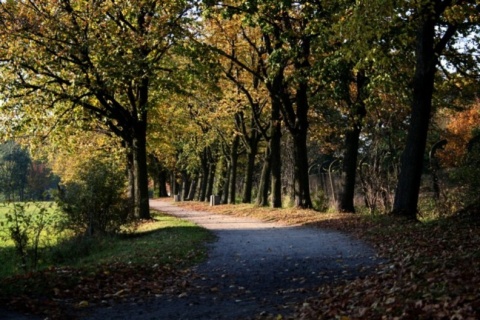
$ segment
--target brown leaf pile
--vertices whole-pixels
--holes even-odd
[[[290,224],[302,224],[322,228],[334,229],[351,234],[372,244],[380,256],[388,260],[379,266],[374,273],[360,279],[344,283],[337,283],[320,287],[315,295],[298,308],[292,319],[480,319],[480,225],[475,217],[465,219],[455,218],[442,219],[426,223],[413,222],[387,216],[376,217],[361,215],[335,214],[325,214],[308,210],[255,208],[249,205],[210,207],[202,203],[187,203],[181,205],[198,210],[207,210],[222,214],[256,217],[268,221],[274,220]]]
[[[475,224],[468,224],[459,221],[439,222],[423,225],[415,222],[393,221],[387,225],[375,225],[370,229],[352,230],[362,238],[375,245],[380,255],[388,259],[388,262],[378,267],[376,273],[355,281],[338,285],[325,286],[318,289],[318,296],[312,298],[301,307],[295,318],[306,319],[326,319],[342,317],[346,319],[478,319],[480,315],[480,253],[479,249],[480,241],[479,227]]]

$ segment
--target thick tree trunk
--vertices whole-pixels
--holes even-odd
[[[190,187],[186,201],[192,201],[195,197],[198,181],[199,179],[197,175],[195,173],[195,175],[192,179],[192,181],[190,185]]]
[[[237,175],[238,153],[238,149],[240,140],[238,136],[235,136],[232,146],[231,151],[231,156],[229,180],[229,191],[227,192],[228,196],[228,203],[231,204],[235,204],[236,200],[236,179]]]
[[[204,148],[204,149],[200,158],[201,162],[201,166],[202,170],[201,177],[199,195],[198,201],[204,201],[206,200],[207,192],[207,188],[209,172],[208,158],[207,155],[207,148]]]
[[[187,200],[190,189],[191,180],[189,175],[184,171],[181,172],[182,180],[182,197],[181,197],[183,201]]]
[[[346,132],[345,148],[343,164],[343,179],[344,177],[343,189],[340,195],[338,207],[338,212],[346,212],[355,213],[354,201],[357,165],[359,141],[360,135],[362,128],[362,124],[363,118],[367,115],[362,93],[366,84],[366,80],[363,72],[359,71],[356,78],[357,96],[356,103],[351,106],[351,111],[350,116],[352,128]]]
[[[126,172],[128,181],[127,191],[127,195],[131,201],[132,208],[134,205],[135,184],[134,181],[135,181],[134,174],[134,167],[133,156],[132,147],[126,147],[127,159],[127,165]]]
[[[295,69],[300,72],[299,82],[295,94],[295,99],[296,109],[292,101],[290,92],[285,86],[283,80],[276,85],[278,94],[281,100],[281,107],[279,108],[282,112],[285,123],[293,139],[294,159],[294,190],[295,206],[303,208],[311,208],[312,204],[310,194],[308,167],[307,139],[308,127],[308,112],[309,108],[308,95],[308,74],[310,67],[309,61],[310,49],[310,38],[303,38],[299,50],[300,56],[296,57],[294,64]]]
[[[168,194],[166,186],[167,184],[167,173],[165,170],[161,170],[158,175],[158,188],[159,188],[158,192],[158,196],[161,197],[168,197]]]
[[[245,173],[245,179],[243,192],[242,199],[242,203],[252,203],[252,195],[253,179],[255,164],[255,160],[258,150],[258,141],[256,138],[254,143],[253,140],[249,147],[251,149],[247,154],[247,165]]]
[[[153,191],[154,197],[168,197],[166,185],[167,181],[167,173],[159,161],[154,155],[150,155],[149,158],[150,162],[149,163],[149,170],[151,177],[153,180]]]
[[[271,159],[269,147],[266,148],[265,154],[264,161],[259,184],[256,202],[256,206],[269,206],[268,199],[268,195],[270,186],[271,164]]]
[[[311,208],[313,207],[310,195],[309,177],[308,170],[309,166],[308,159],[307,138],[308,130],[308,112],[309,106],[307,94],[308,86],[306,82],[301,82],[297,91],[296,95],[297,113],[294,122],[294,126],[290,132],[293,136],[294,150],[294,188],[295,206],[302,208]]]
[[[355,187],[356,173],[356,169],[358,154],[358,147],[360,131],[359,127],[352,130],[349,130],[346,134],[344,159],[343,162],[343,177],[344,181],[342,187],[343,189],[339,196],[338,211],[343,212],[355,213],[354,200]]]
[[[150,178],[153,180],[153,196],[154,198],[158,198],[160,193],[160,181],[159,176],[161,169],[161,167],[158,160],[153,154],[149,154],[148,157],[149,162],[148,163],[148,169]]]
[[[338,212],[344,212],[355,213],[354,200],[355,185],[356,173],[356,169],[358,153],[358,146],[359,142],[360,128],[357,127],[352,130],[347,131],[346,135],[345,146],[345,150],[343,164],[343,179],[344,179],[342,192],[340,193],[340,197],[338,205]]]
[[[170,197],[174,198],[173,197],[178,194],[178,188],[176,180],[176,175],[175,171],[171,171],[173,172],[170,172]]]
[[[307,130],[299,130],[294,136],[294,174],[295,204],[296,207],[307,208],[312,208],[312,203],[310,195],[309,178],[308,172],[309,164],[308,166],[307,145]]]
[[[228,202],[228,197],[230,184],[231,172],[231,163],[229,159],[225,159],[223,162],[222,179],[223,177],[222,185],[220,186],[218,195],[221,197],[221,204],[227,204]]]
[[[270,142],[271,171],[271,180],[272,202],[271,204],[273,208],[282,208],[281,177],[281,128],[280,121],[277,121],[277,123],[271,125],[275,128],[272,131]]]
[[[272,103],[271,122],[269,148],[270,148],[271,178],[271,190],[272,202],[271,204],[273,208],[282,208],[281,171],[281,134],[282,136],[281,130],[280,107],[276,98]]]
[[[215,177],[216,169],[216,165],[213,163],[211,163],[209,167],[209,172],[207,182],[206,192],[205,196],[204,201],[209,201],[211,195],[213,195],[213,188]]]
[[[135,204],[134,212],[136,217],[143,219],[150,219],[148,185],[147,161],[146,142],[146,130],[144,125],[139,125],[140,128],[137,130],[136,135],[133,139],[132,147],[134,176],[134,206]]]
[[[434,84],[434,77],[437,60],[434,49],[435,27],[434,21],[430,19],[426,19],[419,28],[417,36],[416,57],[416,67],[413,82],[413,95],[410,122],[405,149],[402,155],[400,173],[395,195],[395,199],[393,209],[394,214],[401,215],[412,219],[416,219],[418,200],[423,164],[432,105],[432,99]]]
[[[202,173],[199,177],[199,182],[197,187],[198,189],[196,193],[197,195],[196,200],[199,201],[203,201],[205,197],[206,191],[206,179],[204,175],[204,173]]]

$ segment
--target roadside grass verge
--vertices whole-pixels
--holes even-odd
[[[19,311],[45,315],[52,319],[64,319],[75,309],[101,304],[108,305],[121,301],[136,300],[171,292],[182,292],[185,277],[189,272],[190,267],[203,260],[206,256],[205,243],[214,239],[213,235],[207,230],[185,221],[156,212],[152,212],[153,220],[141,223],[135,232],[114,236],[95,237],[90,239],[76,238],[61,240],[48,251],[43,262],[47,267],[35,272],[12,275],[0,279],[0,303]]]
[[[74,267],[88,268],[97,265],[117,263],[140,264],[183,265],[188,266],[197,263],[205,257],[204,252],[195,250],[198,246],[211,237],[206,230],[190,222],[152,211],[153,221],[143,221],[134,232],[116,235],[107,235],[89,238],[74,238],[60,241],[58,245],[52,249],[50,259],[58,264],[68,264]]]
[[[249,216],[265,221],[275,221],[291,225],[303,225],[312,227],[338,230],[370,243],[387,262],[379,265],[373,273],[353,281],[336,283],[319,287],[316,291],[309,293],[310,298],[298,307],[291,319],[480,319],[480,216],[475,213],[469,216],[463,216],[436,218],[429,217],[420,222],[414,222],[387,215],[349,214],[322,213],[311,210],[258,208],[251,205],[221,205],[212,207],[202,202],[182,202],[180,206],[191,209],[238,216]]]

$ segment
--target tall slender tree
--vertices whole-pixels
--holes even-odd
[[[415,72],[413,78],[413,86],[410,121],[406,144],[401,161],[400,174],[395,195],[393,210],[395,214],[405,216],[412,219],[416,219],[420,185],[429,126],[432,113],[432,98],[434,91],[436,73],[442,57],[449,58],[444,55],[447,46],[450,50],[470,36],[476,45],[472,47],[467,46],[467,51],[463,53],[473,58],[472,53],[478,50],[480,44],[478,36],[480,9],[477,1],[457,1],[449,0],[435,1],[431,0],[420,2],[412,10],[414,27],[416,31],[415,50],[416,59],[415,64]],[[457,64],[467,75],[478,71],[479,64],[478,57],[471,70],[464,70]]]

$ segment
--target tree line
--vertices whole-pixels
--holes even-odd
[[[148,218],[149,174],[159,195],[165,195],[166,180],[170,180],[173,193],[177,193],[179,182],[186,198],[204,200],[214,193],[221,193],[225,203],[245,202],[282,207],[282,196],[289,194],[298,208],[313,207],[308,173],[312,166],[337,161],[343,182],[337,209],[342,212],[355,212],[354,195],[360,179],[362,186],[375,184],[373,178],[386,177],[377,188],[381,198],[394,195],[388,211],[411,218],[417,217],[422,172],[428,167],[428,150],[448,133],[448,120],[478,104],[479,54],[479,1],[448,0],[438,1],[275,1],[271,0],[237,1],[138,0],[125,2],[64,0],[60,1],[8,1],[0,3],[0,61],[1,126],[10,138],[27,136],[29,145],[42,146],[52,159],[58,157],[58,149],[71,151],[98,140],[81,138],[102,135],[118,150],[127,172],[129,191],[138,218]],[[470,123],[469,140],[459,153],[473,150],[478,137],[478,122]],[[243,190],[236,190],[241,173]]]
[[[56,177],[46,163],[31,159],[29,152],[16,143],[11,141],[0,144],[0,196],[3,200],[8,202],[15,201],[23,201],[32,200],[39,201],[52,199],[52,195],[47,191],[55,189],[58,182],[58,177]]]

